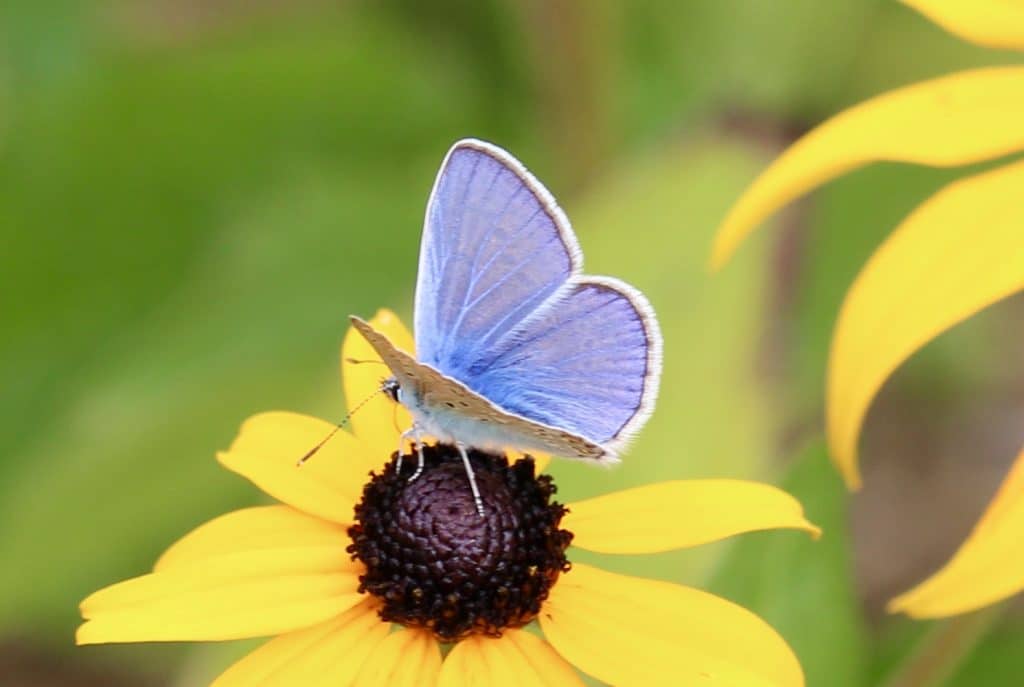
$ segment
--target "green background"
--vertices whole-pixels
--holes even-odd
[[[0,683],[20,685],[203,685],[252,644],[72,647],[78,601],[98,587],[145,572],[165,546],[206,518],[266,498],[213,461],[245,417],[265,409],[290,409],[336,419],[344,412],[336,360],[348,316],[390,307],[409,320],[423,207],[438,164],[451,141],[473,135],[507,147],[549,185],[575,223],[591,272],[622,277],[648,294],[664,326],[666,357],[659,409],[622,465],[611,472],[560,463],[551,466],[565,501],[668,478],[731,477],[768,480],[792,490],[827,533],[817,544],[795,533],[760,533],[686,552],[619,559],[580,555],[612,569],[705,586],[762,614],[786,636],[802,660],[810,685],[867,686],[884,681],[930,631],[929,624],[884,616],[882,605],[948,559],[988,500],[1023,438],[1011,411],[1024,389],[1022,301],[1013,298],[938,340],[897,373],[872,411],[865,436],[866,490],[854,498],[844,492],[820,445],[824,366],[832,326],[844,291],[875,246],[915,204],[963,172],[882,165],[847,176],[782,212],[717,276],[705,268],[712,233],[725,212],[760,169],[799,134],[842,108],[890,88],[958,69],[1021,59],[961,43],[900,4],[886,0],[697,0],[682,2],[324,2],[12,1],[0,4],[0,610]],[[960,686],[1017,684],[1024,652],[1024,623],[1011,609],[947,683]]]

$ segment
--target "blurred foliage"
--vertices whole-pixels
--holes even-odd
[[[1004,623],[999,627],[999,631],[990,635],[985,642],[979,645],[971,656],[960,668],[949,683],[949,687],[974,687],[978,685],[1011,685],[1018,679],[1020,674],[1021,658],[1024,654],[1024,626],[1018,618]]]
[[[808,517],[823,529],[822,538],[815,543],[802,533],[764,533],[744,537],[724,559],[711,581],[710,590],[749,608],[754,608],[789,641],[804,667],[807,684],[852,687],[866,684],[870,639],[867,626],[854,591],[851,549],[843,484],[828,462],[824,445],[816,444],[803,452],[780,483],[780,487],[797,497],[804,505]]]
[[[727,476],[770,479],[780,473],[794,427],[815,426],[830,331],[844,290],[874,246],[907,211],[950,177],[948,173],[882,165],[834,183],[780,219],[713,280],[704,271],[708,241],[724,210],[774,153],[810,124],[886,87],[1005,58],[958,42],[890,0],[696,0],[684,3],[411,2],[177,3],[166,0],[38,3],[14,0],[0,5],[0,347],[0,431],[7,444],[0,460],[0,633],[19,637],[65,661],[108,661],[156,675],[180,669],[182,687],[201,684],[241,648],[114,647],[70,653],[78,600],[99,586],[143,572],[172,540],[217,513],[265,498],[212,460],[247,415],[279,407],[335,418],[343,412],[336,361],[346,315],[389,306],[409,317],[423,206],[438,163],[450,142],[467,134],[496,141],[524,160],[563,202],[581,237],[589,271],[621,276],[647,292],[659,313],[668,344],[659,410],[620,470],[605,472],[559,462],[552,467],[566,500],[666,478]],[[818,448],[799,455],[784,482],[827,533],[818,544],[792,533],[758,534],[694,551],[600,562],[615,569],[695,583],[711,579],[712,588],[773,621],[801,656],[812,685],[868,685],[880,655],[897,662],[917,637],[865,622],[851,571],[845,495]],[[909,380],[922,394],[970,390],[994,347],[999,323],[982,321],[937,342],[915,361]],[[1009,622],[964,665],[956,685],[1010,684],[1022,631]]]

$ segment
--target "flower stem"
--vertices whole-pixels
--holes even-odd
[[[896,668],[884,683],[884,687],[940,687],[948,682],[965,660],[995,625],[1005,609],[1005,604],[997,604],[987,608],[941,621],[932,628],[909,655]]]

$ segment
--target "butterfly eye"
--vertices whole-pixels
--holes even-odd
[[[381,384],[381,391],[388,395],[394,402],[399,403],[399,397],[400,385],[394,377],[389,377],[391,378],[384,379]]]

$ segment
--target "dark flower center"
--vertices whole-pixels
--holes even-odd
[[[557,527],[567,509],[550,499],[557,490],[548,475],[535,476],[533,459],[528,457],[508,466],[507,458],[478,451],[469,452],[485,510],[482,518],[477,511],[459,453],[452,445],[425,446],[425,470],[416,480],[409,482],[417,461],[415,454],[404,456],[400,472],[396,457],[364,487],[362,501],[355,507],[355,524],[348,530],[353,543],[346,549],[367,567],[360,579],[360,591],[373,594],[383,602],[381,616],[384,620],[429,629],[442,641],[452,641],[475,632],[498,636],[504,628],[523,626],[535,617],[560,573],[570,568],[565,553],[573,534]]]

